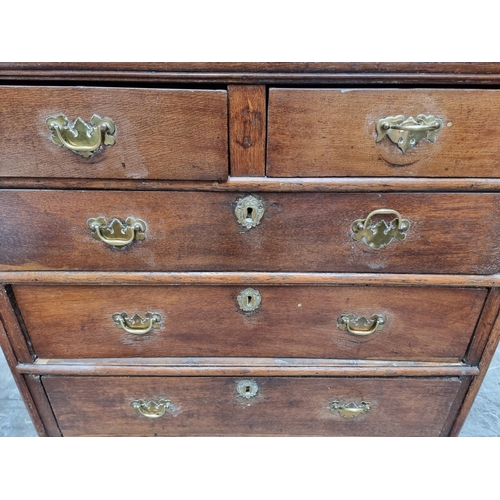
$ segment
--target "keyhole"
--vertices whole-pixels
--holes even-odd
[[[249,380],[240,380],[237,385],[237,391],[239,395],[246,399],[249,399],[255,397],[258,391],[258,387],[256,382]]]
[[[246,218],[246,220],[252,221],[254,216],[253,213],[254,213],[254,209],[251,207],[247,207]]]
[[[253,306],[254,300],[255,299],[251,296],[248,296],[247,299],[247,305],[249,306]]]

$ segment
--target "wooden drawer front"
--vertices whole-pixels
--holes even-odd
[[[172,436],[195,435],[207,436],[238,435],[394,436],[436,436],[440,434],[461,383],[458,379],[414,379],[278,378],[254,378],[249,380],[258,386],[255,396],[247,398],[239,395],[237,385],[246,378],[181,377],[177,378],[142,377],[136,378],[114,377],[45,377],[43,382],[63,436],[92,435],[119,435]],[[348,419],[329,409],[333,400],[348,403],[368,402],[371,408],[367,412]],[[155,419],[145,416],[132,406],[133,401],[167,401],[165,414]]]
[[[70,178],[214,180],[228,178],[227,134],[227,95],[226,91],[98,88],[36,87],[0,87],[0,177],[47,177]],[[116,126],[116,144],[105,147],[94,156],[86,158],[52,142],[51,133],[46,124],[47,118],[64,114],[71,122],[79,117],[88,123],[93,115],[111,118]]]
[[[25,191],[0,191],[0,211],[2,218],[0,245],[0,270],[29,270],[192,271],[381,272],[491,274],[500,272],[500,194],[394,194],[266,193],[258,196],[266,208],[259,226],[247,229],[238,224],[235,214],[236,201],[244,195],[236,193],[170,192]],[[353,240],[353,223],[380,208],[396,209],[411,225],[403,241],[392,240],[385,248],[372,249],[362,240]],[[119,250],[93,238],[87,224],[88,219],[101,216],[110,221],[114,216],[124,221],[129,217],[139,218],[146,223],[145,238]],[[372,216],[370,224],[390,223],[393,216]]]
[[[281,177],[348,176],[433,177],[500,177],[500,170],[498,166],[500,125],[497,119],[500,113],[500,92],[489,90],[451,90],[421,89],[402,90],[374,89],[321,90],[317,89],[271,89],[269,93],[268,149],[267,170],[268,176]],[[376,124],[381,119],[400,115],[416,119],[419,114],[431,115],[442,120],[444,126],[437,132],[437,140],[433,143],[425,138],[404,153],[387,136],[378,142]]]
[[[248,287],[224,286],[190,286],[157,287],[129,286],[14,286],[14,293],[36,354],[42,358],[203,357],[278,357],[418,360],[425,361],[446,359],[454,362],[463,358],[486,296],[485,289],[416,288],[404,287],[360,287],[268,286],[252,287],[260,293],[261,303],[255,312],[242,312],[236,297]],[[113,314],[126,312],[129,318],[139,314],[145,323],[135,322],[125,327],[146,330],[150,325],[146,318],[147,311],[161,315],[160,325],[143,334],[130,333],[115,325]],[[368,324],[349,323],[354,334],[339,328],[338,318],[349,313],[369,318]],[[358,330],[370,331],[375,323],[371,318],[375,314],[385,319],[382,329],[367,335],[359,335]]]

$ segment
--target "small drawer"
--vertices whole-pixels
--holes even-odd
[[[455,378],[369,378],[289,378],[171,377],[59,377],[43,376],[42,380],[63,436],[242,436],[261,435],[332,436],[438,436],[442,431],[452,405],[462,382]]]
[[[430,287],[274,286],[131,286],[31,286],[15,285],[13,291],[36,356],[43,358],[211,357],[257,357],[363,359],[459,362],[465,354],[486,296],[486,289],[465,289]]]
[[[0,87],[0,177],[120,179],[220,180],[228,177],[227,105],[227,92],[220,90],[191,90],[71,87],[5,87]]]
[[[240,209],[249,196],[238,193],[174,192],[34,191],[3,190],[0,196],[0,211],[2,218],[0,245],[0,270],[186,271],[337,272],[492,274],[500,272],[499,226],[500,222],[500,195],[492,193],[389,193],[385,194],[369,193],[343,194],[323,193],[265,193],[250,197],[257,201],[253,208]],[[261,216],[259,224],[252,226],[254,214]]]
[[[500,177],[500,170],[498,166],[500,125],[497,119],[500,113],[500,92],[493,90],[416,89],[274,89],[269,91],[269,105],[267,175],[274,177],[334,177],[338,176],[427,177]]]

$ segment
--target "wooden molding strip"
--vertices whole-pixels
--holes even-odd
[[[73,179],[0,178],[0,189],[92,189],[148,191],[152,190],[183,191],[246,192],[250,191],[269,192],[427,192],[500,192],[500,178],[464,178],[366,177],[304,178],[236,177],[232,176],[225,181],[189,181],[145,180]],[[262,172],[262,163],[259,168]]]
[[[23,374],[50,375],[145,376],[381,376],[385,377],[408,376],[432,377],[437,376],[463,376],[478,375],[478,367],[468,366],[461,363],[364,361],[286,358],[286,359],[254,358],[138,358],[136,359],[91,359],[87,360],[73,359],[40,359],[32,364],[21,364],[17,366],[18,372]]]
[[[211,84],[268,84],[272,85],[295,84],[309,85],[320,84],[343,85],[397,85],[401,84],[426,85],[498,85],[500,81],[500,74],[483,72],[475,73],[429,72],[425,73],[413,72],[369,72],[365,73],[353,72],[327,73],[317,72],[231,72],[201,71],[197,72],[149,71],[70,70],[61,68],[52,70],[0,69],[0,80],[51,81],[59,81],[64,80],[66,84],[71,81],[128,82],[138,82],[159,83],[163,82]]]
[[[476,74],[480,73],[489,74],[495,74],[500,73],[500,64],[496,62],[97,62],[0,62],[0,71],[11,70],[25,70],[34,72],[45,71],[100,71],[159,72],[201,73],[211,72],[242,73],[246,74],[258,72],[270,74],[275,73],[377,73],[382,74],[390,72],[421,74],[431,73]]]
[[[282,272],[276,273],[254,272],[107,272],[71,271],[0,271],[0,283],[11,284],[67,284],[92,285],[96,284],[111,285],[188,285],[192,284],[209,285],[238,285],[243,284],[266,285],[367,285],[402,286],[406,285],[417,286],[485,287],[495,287],[500,286],[500,274],[486,275],[395,274],[387,273],[290,273]]]

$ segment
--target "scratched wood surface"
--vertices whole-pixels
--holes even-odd
[[[227,133],[227,91],[77,87],[0,87],[0,177],[11,177],[122,179],[195,179],[214,180],[228,178]],[[62,113],[71,121],[79,117],[88,122],[94,114],[112,119],[116,126],[116,145],[105,146],[101,152],[90,158],[85,158],[53,143],[45,119]]]
[[[267,174],[273,177],[377,176],[392,177],[500,177],[500,144],[497,139],[500,133],[500,124],[496,118],[500,112],[500,92],[493,90],[479,90],[413,89],[408,90],[368,89],[269,89],[269,107]],[[376,122],[382,118],[399,115],[416,118],[418,114],[432,115],[443,120],[444,127],[440,130],[434,143],[423,140],[404,154],[387,136],[377,143]]]
[[[14,286],[14,293],[36,355],[42,358],[103,358],[209,356],[231,356],[416,360],[441,360],[458,361],[464,356],[486,296],[486,290],[427,287],[336,287],[266,286],[256,287],[263,301],[255,312],[242,312],[236,298],[247,286],[177,286],[155,287],[100,286]],[[147,311],[162,315],[161,327],[140,336],[128,333],[114,325],[112,315],[124,311],[131,317],[137,313],[144,318]],[[384,315],[387,320],[383,329],[366,336],[356,336],[338,328],[337,320],[340,315],[350,313],[369,318],[375,314]]]

